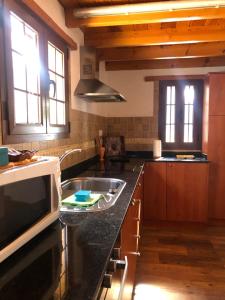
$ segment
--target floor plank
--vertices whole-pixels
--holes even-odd
[[[136,281],[133,300],[225,300],[225,226],[211,226],[193,225],[161,224],[154,224],[144,225],[142,232],[142,238],[140,248],[141,255],[138,260],[136,275]]]

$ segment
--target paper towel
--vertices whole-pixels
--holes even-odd
[[[162,149],[161,151],[162,147],[161,144],[161,140],[154,140],[153,143],[153,156],[154,158],[158,158],[161,157],[161,153]]]

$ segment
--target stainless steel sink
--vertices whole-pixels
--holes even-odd
[[[115,204],[120,194],[124,188],[126,184],[126,182],[122,180],[113,178],[83,177],[78,178],[73,178],[65,181],[61,183],[62,191],[62,199],[65,199],[81,189],[84,190],[89,190],[93,193],[102,194],[103,196],[97,203],[91,206],[87,207],[74,206],[68,205],[69,206],[61,205],[60,207],[60,211],[75,212],[90,212],[101,211],[109,208]]]

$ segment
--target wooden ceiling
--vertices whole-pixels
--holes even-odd
[[[158,0],[150,0],[146,1],[140,0],[59,0],[59,1],[64,7],[69,8],[74,7],[72,8],[83,7],[83,8],[90,7],[102,6],[115,5],[128,4],[141,3],[146,2],[144,3],[151,2],[158,2]],[[161,2],[164,1],[170,1],[168,0],[160,0]]]
[[[106,61],[107,70],[127,69],[156,68],[206,66],[212,66],[225,65],[225,7],[214,8],[177,10],[162,12],[156,12],[133,14],[126,16],[105,16],[91,17],[80,19],[74,17],[73,12],[74,9],[91,7],[150,2],[156,2],[158,1],[124,0],[58,0],[64,6],[67,26],[73,28],[80,27],[84,34],[85,45],[97,48],[98,58]]]

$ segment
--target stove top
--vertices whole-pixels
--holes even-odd
[[[124,172],[131,172],[140,171],[140,164],[137,164],[137,162],[133,160],[122,161],[106,160],[105,161],[101,161],[92,166],[87,170],[89,171],[93,171],[100,172],[104,174],[120,174]]]

